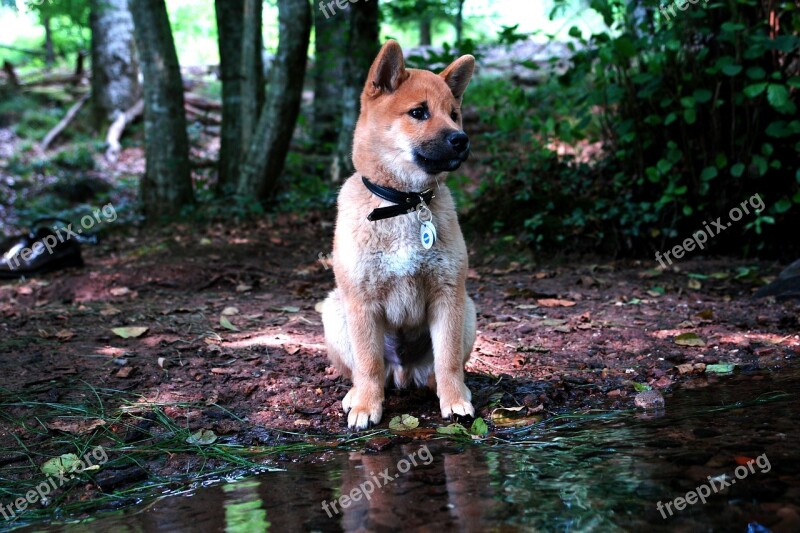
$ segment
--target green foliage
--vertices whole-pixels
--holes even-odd
[[[673,14],[654,0],[593,0],[590,7],[602,15],[609,28],[584,38],[576,27],[569,32],[577,40],[570,70],[530,92],[501,82],[472,89],[469,99],[491,103],[488,121],[494,131],[485,138],[494,152],[488,161],[494,172],[481,194],[487,201],[475,218],[485,224],[488,215],[507,232],[521,232],[523,239],[544,248],[566,242],[609,246],[613,249],[642,252],[687,235],[758,192],[768,207],[715,239],[715,249],[749,249],[766,247],[786,252],[786,241],[777,229],[800,224],[800,175],[796,170],[800,139],[800,120],[797,113],[798,78],[796,60],[800,44],[800,11],[794,1],[783,1],[768,5],[756,0],[698,3]],[[601,138],[606,158],[590,167],[552,152],[554,140],[578,146]]]

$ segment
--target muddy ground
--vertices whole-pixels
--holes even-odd
[[[46,410],[48,404],[81,405],[92,402],[90,388],[120,391],[119,402],[106,398],[104,408],[112,411],[136,396],[141,410],[149,403],[168,405],[164,412],[183,428],[213,430],[217,435],[246,444],[268,443],[278,429],[307,436],[342,434],[347,423],[339,404],[349,385],[327,364],[320,316],[314,308],[333,286],[333,275],[323,259],[330,249],[334,211],[303,216],[280,216],[245,226],[171,227],[152,234],[118,232],[96,247],[83,247],[87,267],[0,285],[0,369],[3,395],[40,403],[7,407],[0,430],[1,464],[29,461],[30,455],[12,453],[21,441],[44,457],[64,453],[66,437],[91,433],[79,419]],[[478,306],[478,339],[466,372],[478,414],[490,422],[494,407],[522,407],[513,413],[529,424],[561,412],[632,409],[637,383],[668,393],[676,387],[725,386],[725,376],[706,371],[706,365],[731,363],[741,372],[758,368],[781,369],[800,356],[799,303],[751,299],[752,291],[780,269],[775,263],[721,259],[689,260],[661,273],[654,261],[581,261],[537,262],[535,258],[489,253],[473,238],[468,290]],[[387,392],[382,428],[395,416],[407,413],[418,416],[423,427],[442,426],[435,396],[426,390]],[[111,330],[120,327],[148,328],[141,336],[124,339]],[[159,463],[165,474],[187,467],[178,459]],[[696,333],[685,341],[699,346],[681,345],[676,335]]]

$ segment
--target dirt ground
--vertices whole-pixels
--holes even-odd
[[[333,275],[324,260],[331,247],[334,211],[300,217],[285,215],[241,226],[172,227],[151,233],[118,232],[96,247],[84,247],[85,268],[0,285],[0,368],[3,396],[23,395],[43,403],[81,404],[74,391],[81,387],[120,391],[119,402],[106,401],[106,410],[123,404],[122,393],[137,395],[141,403],[156,402],[173,404],[164,412],[189,430],[208,429],[248,445],[268,442],[276,429],[307,435],[340,435],[347,429],[340,403],[349,386],[327,363],[320,317],[315,307],[333,286]],[[632,409],[637,383],[668,393],[675,387],[723,386],[724,377],[706,370],[706,365],[731,363],[741,372],[759,368],[780,369],[800,356],[800,303],[750,299],[753,290],[781,269],[774,263],[720,259],[690,259],[665,272],[656,271],[656,261],[575,261],[543,262],[513,254],[497,255],[480,246],[489,240],[466,236],[472,250],[468,290],[478,306],[478,339],[467,369],[477,411],[485,420],[506,423],[493,409],[504,406],[528,424],[562,412]],[[39,408],[37,418],[48,433],[0,420],[0,448],[7,450],[38,443],[59,454],[63,432],[80,433]],[[422,428],[442,426],[435,395],[425,390],[387,392],[382,429],[392,417],[407,413],[419,417]],[[6,412],[14,420],[23,420],[34,411],[23,404]],[[142,335],[125,339],[111,329],[147,327]],[[0,464],[12,464],[22,457],[4,451]],[[169,468],[179,471],[190,458],[172,460]],[[198,408],[216,405],[228,411]]]

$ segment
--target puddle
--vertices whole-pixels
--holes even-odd
[[[89,523],[47,527],[59,531],[137,532],[228,531],[384,531],[400,529],[435,531],[512,531],[721,530],[762,532],[800,531],[800,431],[797,426],[800,373],[785,368],[781,373],[726,377],[709,387],[680,391],[667,398],[667,410],[660,416],[627,413],[591,420],[564,420],[508,437],[514,442],[507,445],[455,444],[442,441],[410,442],[377,454],[329,453],[318,464],[287,465],[285,470],[158,499],[155,503],[111,514],[99,514]],[[695,490],[710,493],[705,504],[699,501],[678,511],[673,500]],[[735,470],[749,458],[759,461]],[[352,501],[336,501],[343,495],[352,495]]]

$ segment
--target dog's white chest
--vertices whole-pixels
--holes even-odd
[[[424,255],[417,245],[417,247],[402,246],[394,250],[380,253],[378,259],[380,271],[388,278],[397,277],[413,277],[419,272],[424,261]]]

